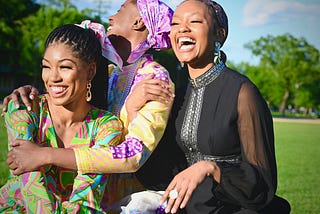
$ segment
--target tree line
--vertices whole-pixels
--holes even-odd
[[[258,87],[272,109],[280,112],[284,116],[289,107],[295,111],[303,110],[306,114],[320,111],[320,70],[319,51],[311,45],[303,38],[296,38],[290,34],[285,34],[278,36],[267,35],[246,44],[244,47],[251,51],[253,55],[259,57],[259,63],[253,66],[247,62],[243,62],[236,64],[231,61],[227,61],[228,66],[235,69],[248,76]],[[0,74],[9,74],[15,77],[15,87],[26,84],[30,84],[40,87],[41,79],[41,72],[40,65],[45,39],[51,30],[60,25],[68,23],[79,23],[83,20],[89,19],[93,21],[102,23],[107,27],[108,23],[103,22],[100,17],[102,13],[108,13],[100,8],[96,10],[88,9],[79,10],[68,0],[48,0],[44,1],[40,4],[33,0],[0,0],[2,6],[0,8]],[[177,88],[184,86],[188,77],[184,67],[176,58],[171,50],[165,51],[153,51],[155,59],[165,66],[169,71],[172,78],[176,84]],[[107,4],[107,0],[100,0],[102,3]],[[0,86],[3,81],[0,76]]]

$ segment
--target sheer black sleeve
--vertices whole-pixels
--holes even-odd
[[[237,204],[243,207],[255,210],[259,210],[272,200],[276,191],[277,183],[276,161],[275,159],[274,142],[273,123],[271,114],[267,105],[259,91],[256,87],[249,82],[246,82],[242,84],[238,98],[238,130],[240,138],[242,160],[237,164],[229,164],[225,163],[219,164],[221,171],[221,181],[216,189],[216,193],[219,198],[233,204]]]

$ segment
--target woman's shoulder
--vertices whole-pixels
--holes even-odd
[[[121,122],[119,118],[109,111],[97,108],[97,107],[92,106],[88,115],[87,123],[89,121],[94,121],[100,123],[105,123],[110,122],[118,124],[121,124]]]
[[[243,84],[252,87],[256,87],[254,83],[251,81],[249,77],[244,74],[243,74],[236,70],[232,69],[228,67],[226,67],[222,75],[226,85],[229,81],[229,84],[233,85],[237,85],[242,86]]]
[[[240,72],[229,67],[226,67],[225,70],[225,75],[231,78],[236,79],[243,81],[247,81],[250,79],[247,76],[241,73]]]
[[[92,126],[94,130],[99,131],[106,132],[109,130],[113,130],[113,132],[122,132],[123,128],[123,125],[119,118],[110,112],[106,110],[99,109],[95,107],[92,107],[89,114],[87,120],[86,118],[86,123],[92,123],[93,126]]]
[[[32,112],[38,112],[40,108],[41,109],[44,108],[47,106],[47,102],[46,98],[44,94],[40,95],[35,97],[32,101],[31,99],[31,109],[29,110],[27,106],[22,102],[21,98],[19,98],[19,107],[18,109],[13,101],[14,100],[10,100],[8,104],[7,113],[12,113],[18,111],[20,111],[23,115],[25,111]]]

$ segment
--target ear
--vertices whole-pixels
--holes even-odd
[[[144,30],[145,29],[145,25],[141,17],[139,17],[141,16],[137,17],[133,25],[133,29],[136,30]]]
[[[221,42],[222,45],[226,39],[227,34],[226,36],[226,30],[223,28],[219,28],[217,31],[218,40]]]
[[[96,73],[96,64],[95,63],[91,63],[89,66],[88,79],[88,80],[92,81]]]

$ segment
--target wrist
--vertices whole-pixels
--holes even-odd
[[[136,116],[138,111],[134,110],[128,110],[127,108],[127,113],[128,121],[131,122]]]
[[[48,147],[43,147],[45,148],[41,148],[42,152],[42,162],[41,166],[51,165],[54,164],[53,161],[52,148]]]
[[[219,166],[215,163],[217,162],[209,162],[209,165],[207,175],[208,177],[212,177],[217,183],[220,183],[221,172]]]

